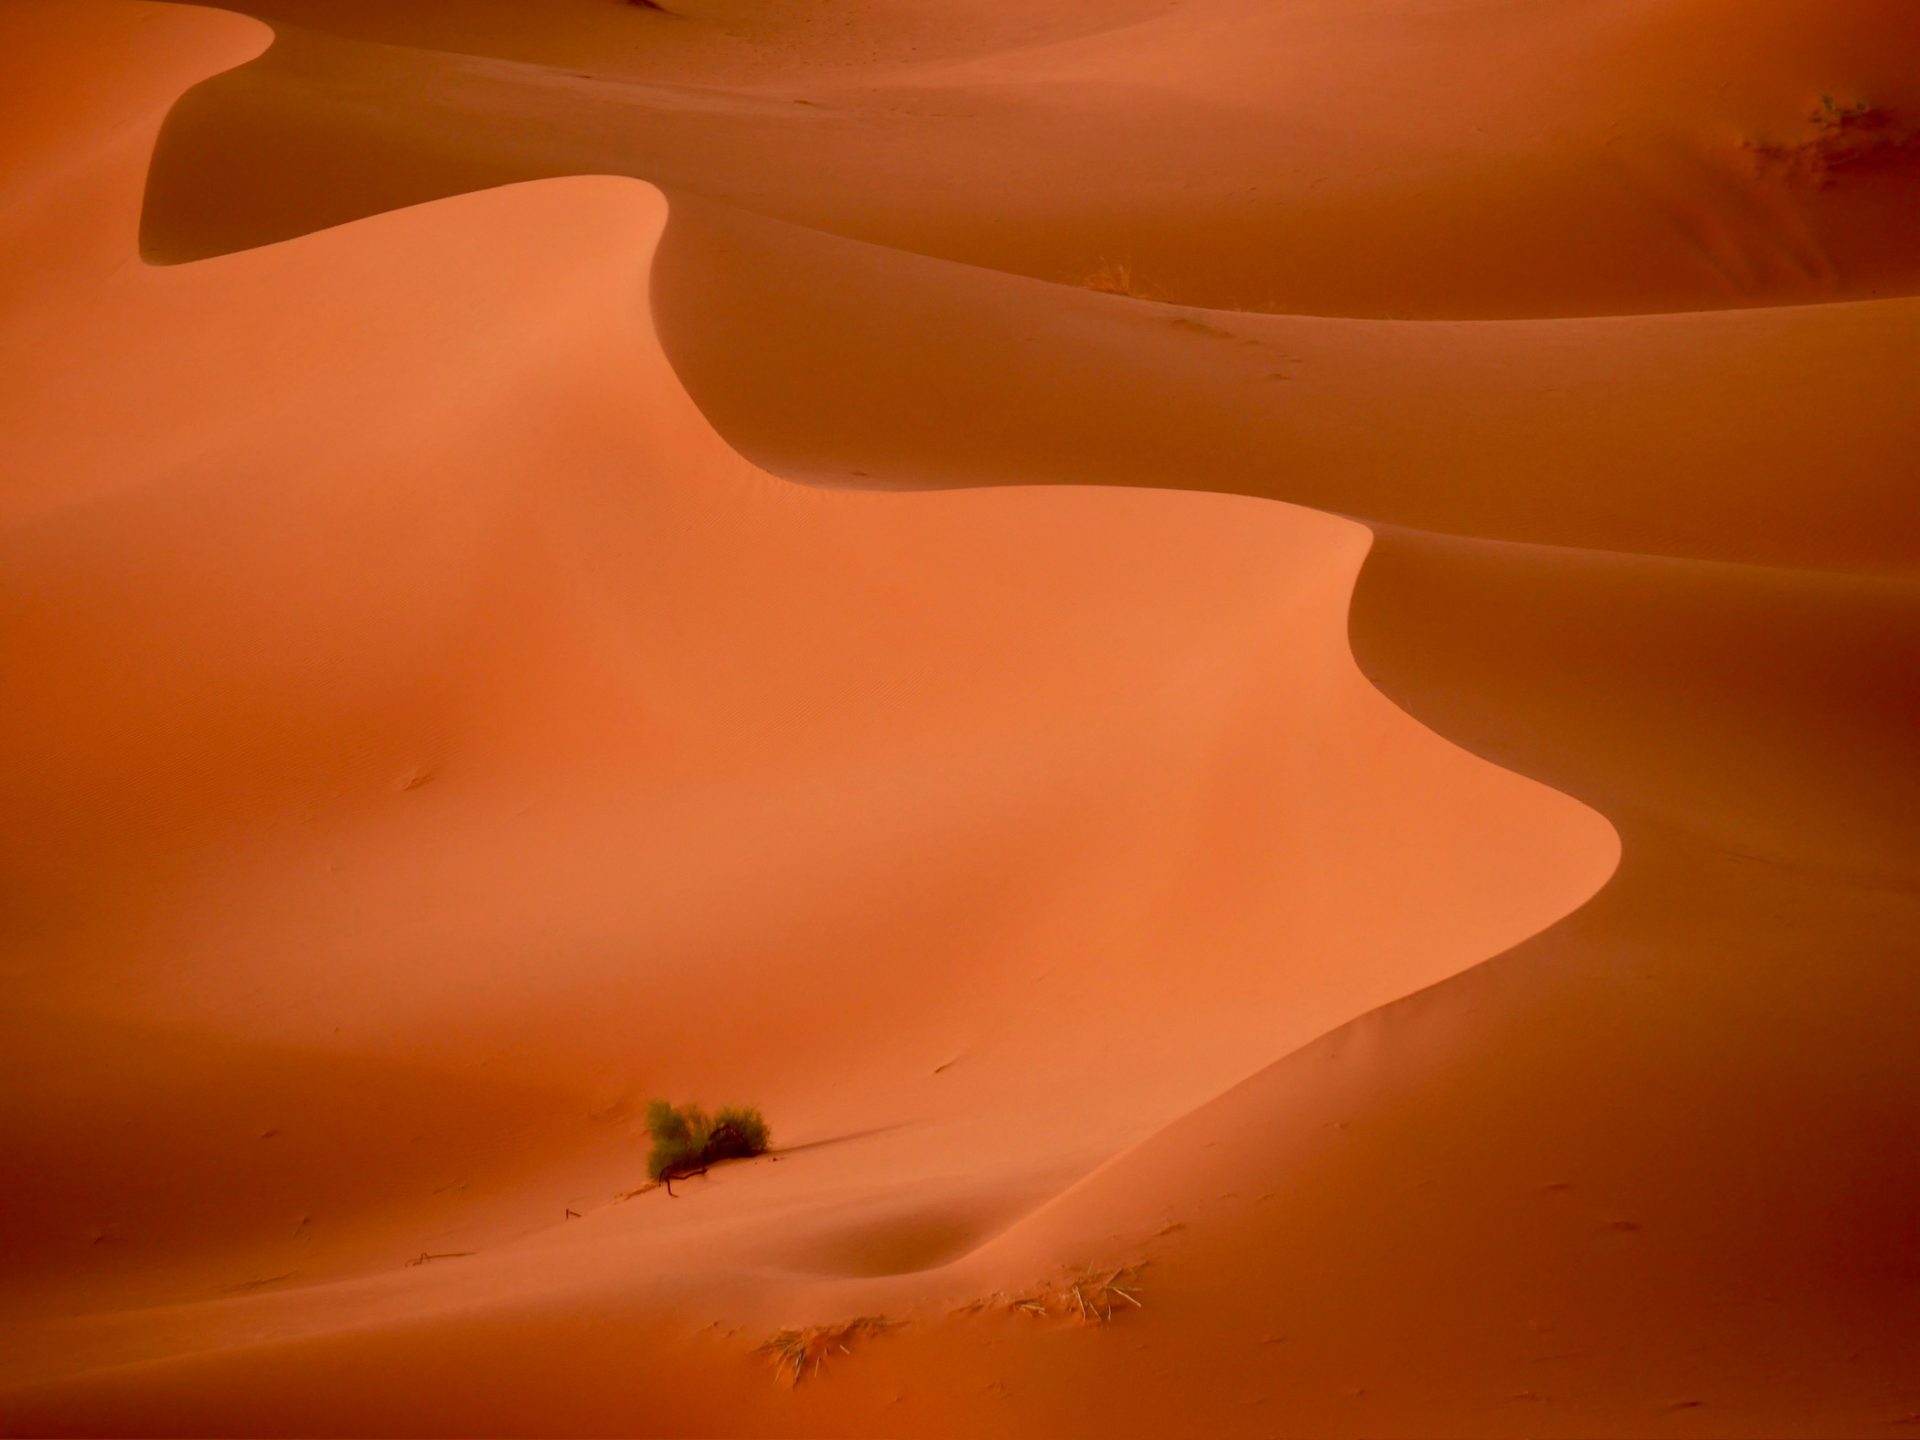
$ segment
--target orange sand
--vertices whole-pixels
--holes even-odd
[[[15,0],[0,16],[0,710],[5,1088],[0,1090],[0,1432],[43,1433],[1878,1435],[1920,1411],[1920,1048],[1914,1047],[1920,617],[1912,495],[1920,337],[1918,22],[1902,0],[1562,4],[848,0],[808,5],[259,0],[256,19],[134,0]],[[779,1153],[644,1195],[639,1110],[650,1095],[759,1103]],[[1083,1267],[1137,1266],[1143,1308],[1093,1328],[1008,1307]],[[896,1323],[789,1390],[754,1347],[777,1329],[877,1314]],[[1063,284],[1125,263],[1142,298]]]

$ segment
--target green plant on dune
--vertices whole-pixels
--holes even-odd
[[[664,1184],[671,1196],[671,1181],[703,1173],[710,1165],[724,1160],[748,1158],[767,1152],[771,1132],[758,1109],[749,1107],[723,1107],[711,1116],[695,1104],[678,1108],[665,1100],[652,1100],[647,1107],[646,1126],[652,1145],[648,1159],[648,1179]]]

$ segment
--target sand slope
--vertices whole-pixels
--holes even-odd
[[[0,1425],[10,1432],[1877,1434],[1917,1409],[1912,1054],[1916,641],[1905,360],[1919,349],[1914,301],[1450,324],[1232,314],[1084,292],[941,257],[1049,276],[1119,212],[1168,228],[1164,285],[1184,298],[1228,298],[1274,230],[1171,202],[1151,165],[1091,182],[1068,126],[991,210],[968,188],[1047,105],[1139,96],[1151,56],[1168,159],[1204,148],[1196,100],[1267,103],[1259,56],[1307,51],[1327,78],[1407,59],[1423,22],[1411,10],[1197,6],[862,8],[857,51],[816,14],[661,17],[596,9],[533,33],[502,6],[294,6],[269,13],[308,24],[173,110],[142,211],[148,149],[178,91],[261,50],[265,28],[212,12],[106,1],[10,9],[6,52],[99,84],[12,86],[1,346],[0,664],[34,682],[0,720],[8,767],[5,1146],[32,1176],[5,1209]],[[1898,149],[1792,203],[1836,268],[1714,277],[1592,190],[1578,143],[1557,130],[1538,165],[1320,213],[1285,260],[1315,309],[1542,315],[1867,294],[1901,280]],[[1716,118],[1831,68],[1896,99],[1901,8],[1685,7],[1443,7],[1450,65],[1586,59],[1527,105],[1670,123],[1662,77],[1739,21]],[[789,1149],[669,1199],[637,1196],[636,1107],[659,1092],[758,1099]],[[1142,1263],[1147,1308],[1104,1331],[987,1308],[1080,1264]],[[906,1323],[792,1392],[751,1351],[777,1326],[871,1313]],[[783,154],[766,91],[816,85],[871,113],[835,115],[837,181]],[[1413,216],[1470,232],[1424,268],[1374,264],[1354,227]],[[1370,134],[1274,128],[1326,164],[1405,153],[1417,94]],[[605,167],[683,183],[705,197],[572,178],[379,211],[524,176]],[[1579,201],[1516,252],[1487,237],[1558,184]],[[953,160],[940,187],[883,186],[889,145]],[[1777,216],[1729,206],[1730,245],[1773,246]],[[343,228],[156,270],[135,254],[210,255],[368,214]],[[684,123],[610,131],[607,106],[638,104]],[[889,107],[937,91],[959,113],[916,120]],[[623,53],[611,27],[632,21],[664,38]],[[451,95],[485,126],[436,122]],[[1220,161],[1273,175],[1256,145]]]
[[[1909,200],[1920,171],[1920,81],[1908,59],[1920,45],[1920,14],[1902,0],[1636,0],[1609,4],[1447,0],[1096,0],[977,0],[937,8],[891,0],[769,6],[746,0],[685,0],[663,15],[584,0],[544,5],[538,25],[500,4],[395,5],[354,0],[254,0],[282,37],[263,61],[200,87],[170,119],[157,158],[147,243],[169,259],[220,252],[484,184],[583,171],[622,173],[846,236],[1062,282],[1123,265],[1142,292],[1187,303],[1269,311],[1414,317],[1603,314],[1908,294],[1920,287],[1920,223]]]

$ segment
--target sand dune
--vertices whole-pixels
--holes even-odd
[[[731,209],[682,201],[663,248],[657,297],[665,343],[696,399],[733,443],[767,467],[829,485],[963,485],[994,475],[1031,483],[1118,483],[1241,491],[1410,528],[1566,547],[1815,569],[1906,574],[1917,557],[1907,485],[1920,427],[1908,401],[1920,301],[1902,300],[1687,314],[1441,324],[1248,315],[1118,300],[847,243]],[[873,296],[870,306],[835,305],[846,292]]]
[[[1920,1408],[1912,960],[1920,598],[1912,577],[1911,93],[1904,6],[1374,6],[710,7],[688,16],[589,6],[262,4],[266,20],[127,0],[9,8],[0,275],[0,664],[20,682],[4,712],[5,1146],[21,1172],[0,1215],[0,1428],[9,1433],[917,1433],[1876,1434]],[[639,1106],[656,1093],[761,1103],[779,1154],[640,1196]],[[1082,1265],[1141,1265],[1147,1307],[1104,1329],[1005,1308]],[[754,1346],[778,1327],[872,1314],[897,1323],[798,1389],[774,1384]],[[1107,260],[1123,235],[1147,299],[1058,285]],[[1807,119],[1807,84],[1832,84],[1860,120]],[[1326,119],[1351,90],[1372,97],[1366,124]]]
[[[1907,59],[1920,44],[1920,14],[1897,0],[1638,0],[1618,5],[1228,0],[1121,0],[1036,6],[992,0],[928,10],[894,0],[778,7],[704,0],[673,16],[570,0],[538,27],[496,5],[377,5],[351,0],[261,0],[251,8],[282,28],[265,60],[200,87],[170,119],[156,161],[147,243],[163,258],[213,254],[485,184],[583,171],[613,172],[887,246],[1070,283],[1121,264],[1144,294],[1200,305],[1337,315],[1466,316],[1601,314],[1906,294],[1920,287],[1920,225],[1910,199],[1920,168],[1920,82]]]

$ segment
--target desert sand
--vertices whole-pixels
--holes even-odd
[[[13,0],[0,11],[0,877],[1,1434],[1886,1436],[1920,1421],[1920,522],[1920,11],[1900,0],[953,0],[665,0],[254,0],[228,11],[126,0]],[[759,1105],[775,1151],[650,1190],[640,1114],[651,1097]],[[762,1343],[871,1317],[796,1385]],[[1071,1284],[1118,1281],[1091,1324]]]

